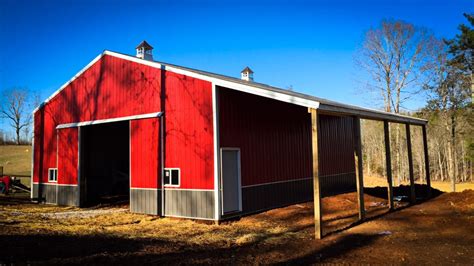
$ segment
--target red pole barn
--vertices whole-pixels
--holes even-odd
[[[315,201],[315,210],[318,217],[321,196],[357,190],[361,195],[363,186],[360,150],[360,118],[425,126],[425,120],[347,105],[254,82],[252,70],[247,67],[241,73],[240,79],[155,61],[152,57],[152,47],[144,41],[137,48],[137,55],[133,56],[107,51],[97,57],[34,111],[34,142],[32,184],[32,198],[49,203],[82,207],[112,201],[129,202],[131,212],[198,219],[221,220],[305,201]]]

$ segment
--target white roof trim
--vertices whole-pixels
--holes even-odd
[[[105,55],[105,52],[103,52],[95,58],[88,64],[82,69],[74,76],[69,80],[65,83],[57,90],[50,96],[45,100],[37,107],[33,110],[33,114],[42,106],[51,100],[58,94],[67,86],[80,76],[88,69]]]
[[[61,124],[56,127],[56,129],[70,128],[75,127],[85,126],[99,124],[115,122],[133,120],[149,118],[152,118],[161,117],[162,113],[163,112],[157,112],[155,113],[151,113],[139,115],[130,116],[114,118],[108,119],[96,120],[80,122],[64,124]]]
[[[194,72],[185,70],[171,66],[162,64],[158,62],[153,61],[145,60],[131,56],[113,52],[109,51],[105,51],[104,54],[110,55],[116,57],[141,64],[163,69],[174,73],[181,74],[191,77],[211,82],[218,86],[226,87],[232,89],[241,91],[260,96],[278,100],[281,101],[299,105],[306,107],[317,108],[319,107],[319,102],[298,97],[282,93],[280,93],[256,87],[233,82],[220,79],[201,74]]]
[[[249,83],[249,85],[222,79],[199,73],[152,61],[142,59],[127,55],[105,50],[80,71],[72,78],[63,85],[32,112],[34,113],[42,106],[51,100],[67,86],[82,74],[105,55],[109,55],[126,60],[176,73],[211,82],[215,85],[277,100],[306,107],[323,110],[336,113],[351,115],[359,115],[365,118],[370,119],[387,120],[395,122],[418,124],[426,124],[427,120],[406,116],[355,106],[337,103],[325,100],[323,102],[316,99],[307,99],[313,96],[307,96],[308,98],[301,96],[288,94],[259,87]]]

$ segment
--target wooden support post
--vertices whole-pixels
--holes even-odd
[[[413,205],[416,201],[415,187],[414,178],[412,152],[411,137],[410,128],[410,124],[406,123],[408,124],[405,124],[406,128],[406,139],[407,143],[408,163],[409,169],[410,189],[410,201]]]
[[[392,177],[391,156],[390,139],[389,122],[385,120],[384,123],[384,133],[385,145],[386,169],[388,188],[388,199],[389,209],[392,210],[394,209],[393,196],[393,188]]]
[[[431,188],[430,171],[429,162],[428,149],[427,136],[426,129],[426,125],[422,125],[422,130],[423,144],[425,163],[425,167],[426,181],[427,189],[428,189],[427,193],[427,197],[430,198],[431,198]]]
[[[359,209],[359,220],[365,219],[364,195],[363,174],[363,166],[361,146],[360,118],[355,116],[353,120],[354,122],[353,132],[354,134],[354,148],[355,170],[357,188],[357,192]]]
[[[311,116],[312,134],[312,154],[313,176],[313,182],[314,204],[314,213],[315,235],[315,239],[321,239],[323,235],[322,230],[322,218],[321,199],[321,195],[319,175],[319,162],[318,141],[319,133],[318,118],[318,114],[316,109],[310,109]]]

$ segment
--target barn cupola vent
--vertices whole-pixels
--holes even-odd
[[[136,47],[136,57],[147,60],[149,60],[153,61],[153,57],[152,53],[153,47],[144,40]]]
[[[244,80],[249,81],[253,81],[253,73],[254,73],[248,66],[244,68],[241,72],[241,79]]]

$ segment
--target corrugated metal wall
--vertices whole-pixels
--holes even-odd
[[[146,119],[134,120],[130,121],[130,136],[131,134],[130,151],[131,160],[130,165],[130,183],[132,188],[157,188],[161,187],[160,175],[161,177],[160,164],[159,135],[160,126],[158,117]]]
[[[312,200],[312,162],[311,139],[311,117],[306,108],[224,88],[219,87],[219,134],[221,147],[235,147],[241,149],[241,165],[243,205],[243,212],[248,213],[304,201]],[[353,149],[352,118],[321,115],[319,119],[320,135],[320,160],[319,164],[322,190],[322,195],[331,195],[355,189],[355,183]]]
[[[353,124],[353,119],[350,117],[343,117],[324,115],[319,115],[319,120],[320,138],[319,145],[320,161],[319,161],[322,195],[333,195],[342,192],[352,191],[356,189],[354,153]]]
[[[34,170],[33,179],[37,184],[41,176],[42,183],[47,183],[47,169],[58,167],[60,172],[65,174],[64,182],[77,185],[77,176],[72,176],[74,172],[73,165],[77,159],[72,155],[73,150],[61,152],[65,159],[57,165],[57,125],[61,124],[129,116],[165,111],[166,148],[165,167],[181,168],[181,188],[202,190],[214,188],[212,84],[208,82],[107,55],[105,55],[66,87],[35,114]],[[141,132],[139,137],[132,139],[134,147],[142,146],[149,141],[146,147],[151,149],[134,150],[132,158],[133,177],[131,187],[144,188],[157,188],[161,182],[153,173],[158,170],[158,150],[159,138],[157,134],[159,127],[144,121],[131,122],[136,129],[131,132]],[[165,109],[161,108],[161,91],[166,91]]]
[[[34,182],[38,182],[40,175],[42,176],[42,182],[47,182],[47,169],[56,167],[56,126],[60,124],[128,116],[146,113],[160,112],[160,106],[160,69],[154,68],[106,55],[68,85],[39,111],[35,113],[35,124],[34,133],[35,137],[34,148]],[[39,173],[40,164],[42,158],[43,165],[42,174]]]
[[[312,177],[311,146],[311,120],[306,108],[224,88],[219,87],[219,108],[220,147],[237,147],[241,149],[241,164],[242,186]]]
[[[180,168],[181,172],[181,183],[180,188],[193,189],[214,189],[214,183],[213,130],[212,93],[212,87],[211,83],[171,72],[167,72],[166,81],[167,86],[166,91],[167,97],[166,101],[165,118],[166,124],[165,129],[166,133],[165,140],[165,167],[170,168]]]
[[[78,184],[78,180],[77,176],[78,172],[78,128],[66,128],[64,129],[59,129],[58,132],[58,184]]]

